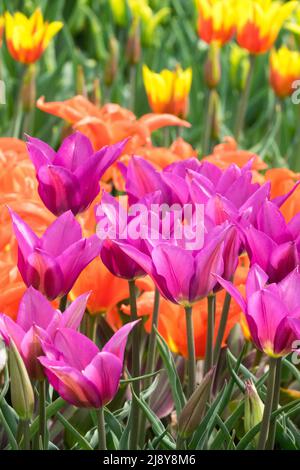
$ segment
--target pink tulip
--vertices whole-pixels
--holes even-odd
[[[30,377],[34,380],[42,380],[44,377],[43,369],[37,358],[42,352],[41,341],[50,341],[58,329],[63,328],[68,328],[76,330],[79,326],[85,310],[89,293],[81,295],[67,308],[63,314],[59,310],[55,310],[47,300],[41,293],[30,287],[25,293],[21,301],[16,322],[4,314],[0,314],[0,333],[7,345],[12,338],[21,355],[27,368]]]
[[[85,336],[71,329],[59,329],[55,335],[52,343],[43,342],[43,348],[45,356],[39,357],[39,361],[43,366],[49,381],[54,388],[64,400],[77,407],[96,408],[101,408],[113,399],[117,392],[123,367],[124,355],[127,339],[129,334],[138,321],[125,324],[117,331],[100,352],[97,346]]]

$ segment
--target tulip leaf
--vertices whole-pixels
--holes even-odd
[[[46,407],[46,415],[47,419],[51,418],[53,416],[62,408],[68,404],[60,397]],[[39,428],[39,417],[37,417],[32,423],[30,429],[30,436],[32,437],[35,435]]]
[[[79,445],[80,445],[81,449],[88,450],[93,450],[93,448],[85,438],[81,435],[79,431],[78,431],[72,426],[68,420],[64,418],[64,417],[61,413],[57,412],[56,416],[61,423],[64,427],[66,429],[71,433],[76,440]]]
[[[120,440],[121,437],[123,432],[123,428],[120,423],[116,418],[112,412],[106,408],[104,408],[105,421],[107,424],[109,428],[117,437]]]
[[[13,450],[18,450],[18,445],[13,431],[7,420],[3,411],[3,403],[1,403],[0,406],[0,424],[1,422],[4,428],[10,445]]]
[[[159,370],[152,373],[147,374],[137,377],[132,377],[128,379],[120,380],[120,385],[126,385],[136,381],[145,380],[145,379],[154,377],[161,373],[164,370],[162,369]]]
[[[169,380],[173,398],[176,411],[177,415],[180,414],[186,402],[186,400],[181,383],[172,354],[167,344],[164,339],[156,329],[157,339],[157,345],[159,353],[163,361]]]

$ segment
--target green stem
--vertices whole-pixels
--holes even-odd
[[[192,306],[187,306],[189,307],[185,307],[186,323],[187,344],[188,346],[188,398],[191,396],[195,389],[196,383],[196,363],[195,348],[194,333],[192,313]]]
[[[204,375],[212,368],[213,364],[213,353],[214,337],[215,315],[215,295],[209,295],[207,299],[208,301],[208,311],[207,328],[206,351],[205,355],[204,370]]]
[[[48,449],[47,438],[47,429],[46,408],[46,382],[47,381],[43,380],[39,382],[39,419],[40,417],[39,424],[39,440],[41,439],[43,451]]]
[[[214,115],[214,106],[215,100],[214,98],[215,90],[210,88],[207,101],[207,111],[205,124],[203,136],[202,151],[202,156],[206,156],[209,152],[210,151],[210,147],[212,131]]]
[[[30,450],[30,424],[29,420],[24,420],[23,423],[23,435],[24,439],[23,444],[23,449],[26,450]]]
[[[155,292],[153,311],[151,331],[149,339],[149,344],[147,356],[147,359],[145,375],[153,373],[155,368],[156,354],[156,329],[158,325],[159,307],[160,299],[160,295],[158,290],[156,287]],[[146,416],[144,413],[141,417],[140,426],[140,437],[139,441],[140,443],[140,447],[142,447],[144,443],[145,434],[146,430]],[[144,385],[146,389],[150,384],[151,379],[146,379]]]
[[[265,449],[269,433],[270,422],[273,404],[274,392],[276,377],[276,373],[277,359],[273,358],[270,358],[269,363],[269,373],[267,389],[267,394],[266,399],[262,421],[260,435],[259,437],[258,450],[263,450]]]
[[[222,311],[219,327],[215,344],[214,351],[214,365],[218,362],[225,333],[229,312],[231,300],[231,296],[227,291],[226,293]]]
[[[106,441],[105,421],[104,416],[104,412],[103,407],[102,407],[97,410],[98,420],[98,449],[101,450],[107,450]]]
[[[69,296],[65,295],[63,296],[62,296],[60,300],[59,309],[62,313],[66,310],[67,302],[67,297]]]
[[[250,93],[251,85],[254,72],[255,62],[256,56],[251,54],[250,59],[250,66],[249,71],[246,82],[245,87],[241,96],[240,99],[237,111],[234,132],[234,136],[237,142],[239,141],[240,135],[244,128],[244,124]]]
[[[131,86],[130,95],[130,104],[129,108],[133,113],[135,110],[135,105],[136,87],[136,67],[135,65],[131,65],[130,68],[130,88]]]
[[[131,450],[136,450],[138,442],[139,434],[139,425],[140,421],[139,404],[133,397],[132,401],[130,418],[131,426],[129,448]],[[132,377],[140,377],[140,336],[139,327],[134,327],[132,334]],[[130,307],[131,317],[131,321],[135,321],[138,319],[137,310],[136,299],[136,295],[135,280],[129,280]],[[140,381],[134,381],[132,385],[134,391],[137,397],[141,396],[140,395]]]
[[[277,410],[279,405],[280,393],[281,371],[281,364],[282,366],[281,358],[278,358],[276,361],[275,383],[274,388],[274,392],[272,408],[272,412]],[[269,430],[269,434],[267,443],[266,448],[268,450],[273,450],[275,444],[276,430],[276,419],[272,419],[270,425]]]

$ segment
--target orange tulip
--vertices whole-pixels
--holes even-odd
[[[293,188],[295,184],[300,178],[300,173],[295,173],[287,168],[275,168],[267,171],[265,175],[265,179],[271,182],[271,197],[274,198],[283,195],[287,193]],[[299,186],[283,205],[281,208],[281,212],[282,212],[287,222],[289,222],[296,214],[300,212],[300,188]]]
[[[110,273],[104,265],[99,257],[87,266],[87,267],[80,275],[73,288],[70,295],[71,299],[75,299],[80,295],[88,291],[92,291],[87,303],[87,307],[91,315],[110,312],[119,302],[129,297],[128,286],[127,281],[116,277]]]

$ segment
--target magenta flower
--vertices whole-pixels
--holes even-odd
[[[96,208],[97,232],[98,237],[103,240],[100,253],[102,261],[109,271],[116,276],[122,278],[129,280],[135,279],[142,276],[145,276],[145,272],[141,266],[121,249],[117,241],[121,239],[123,243],[134,246],[138,249],[145,249],[145,243],[143,239],[139,238],[132,238],[130,235],[130,229],[136,221],[134,216],[129,216],[125,208],[120,205],[117,200],[108,193],[104,192],[100,203]]]
[[[79,327],[82,318],[84,314],[89,293],[81,295],[67,308],[63,314],[59,310],[55,310],[47,300],[41,293],[30,287],[25,293],[20,303],[19,309],[16,321],[14,321],[9,317],[4,314],[0,314],[0,334],[8,346],[11,339],[13,340],[23,359],[29,374],[33,380],[42,380],[44,377],[43,369],[37,358],[43,354],[41,345],[41,341],[50,341],[58,329],[65,328],[71,328],[75,330]]]
[[[117,392],[123,367],[124,355],[127,339],[129,334],[138,321],[128,323],[118,330],[100,352],[96,345],[85,336],[71,329],[62,329],[58,330],[51,344],[44,342],[43,347],[45,355],[39,358],[50,383],[63,399],[76,407],[98,408],[102,407],[112,400]]]
[[[205,236],[204,246],[201,249],[189,250],[182,246],[174,244],[174,240],[170,243],[159,243],[153,247],[151,252],[139,251],[135,246],[119,242],[120,248],[144,269],[146,273],[150,275],[162,295],[167,299],[174,303],[186,306],[190,305],[212,293],[218,287],[218,283],[215,277],[212,273],[218,273],[230,278],[233,274],[236,268],[238,260],[239,239],[235,228],[227,223],[216,227],[208,232]]]
[[[269,282],[278,282],[289,274],[299,264],[300,240],[299,230],[300,228],[300,218],[298,213],[287,225],[283,216],[277,206],[270,201],[266,201],[261,207],[258,213],[256,223],[256,227],[251,226],[244,230],[245,240],[245,245],[252,265],[257,264],[266,272],[269,278]]]
[[[120,155],[127,140],[124,140],[116,144],[104,147],[98,152],[94,153],[90,140],[81,133],[77,132],[64,140],[57,153],[49,146],[44,142],[36,138],[28,137],[27,147],[31,159],[35,167],[39,184],[38,189],[40,197],[47,208],[54,214],[58,216],[70,209],[75,215],[87,209],[98,194],[100,190],[99,182],[101,177],[105,172],[116,160]]]
[[[253,341],[258,349],[264,352],[271,357],[280,357],[289,354],[293,349],[293,342],[298,339],[296,329],[300,327],[300,277],[299,268],[297,268],[277,284],[267,284],[268,280],[268,276],[258,265],[254,265],[249,272],[246,284],[246,299],[243,298],[241,294],[233,284],[217,276],[218,281],[233,297],[238,303],[245,314]]]
[[[69,292],[82,270],[99,254],[101,243],[97,236],[94,235],[87,239],[82,238],[82,233],[80,225],[76,220],[71,211],[65,213],[49,226],[41,238],[38,238],[28,225],[15,213],[10,210],[13,223],[14,232],[18,242],[18,268],[27,287],[32,286],[52,300]]]

